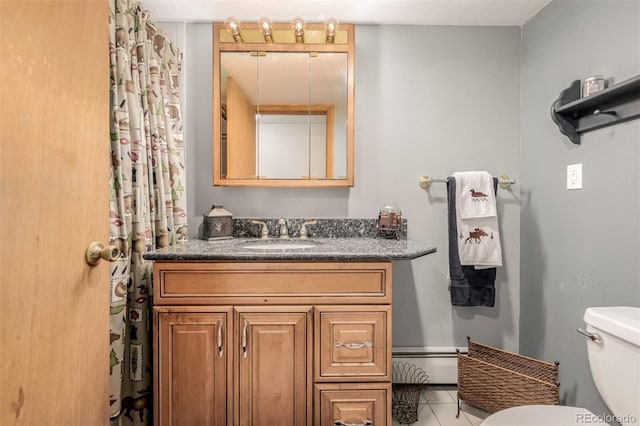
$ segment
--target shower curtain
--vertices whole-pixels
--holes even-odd
[[[187,239],[185,173],[179,85],[182,54],[155,24],[139,2],[132,0],[110,0],[109,28],[110,36],[110,136],[111,156],[110,193],[110,244],[121,248],[121,257],[110,267],[110,354],[110,405],[111,425],[151,425],[153,413],[152,346],[152,263],[143,259],[144,252],[179,243]]]

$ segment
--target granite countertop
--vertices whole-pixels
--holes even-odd
[[[305,240],[294,238],[283,240],[272,238],[268,240],[262,240],[254,238],[236,238],[224,240],[209,241],[201,240],[191,240],[144,254],[144,259],[158,261],[193,261],[216,260],[271,261],[276,260],[303,261],[307,260],[320,261],[381,261],[401,259],[414,259],[435,252],[436,248],[421,242],[407,239],[393,239],[369,237],[351,237],[349,238],[312,238]],[[259,246],[265,244],[282,244],[309,245],[313,247],[299,248],[289,248],[263,249],[251,248],[246,246]]]

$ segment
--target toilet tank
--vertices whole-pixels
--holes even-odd
[[[640,410],[638,402],[640,398],[640,307],[615,306],[617,307],[597,307],[587,308],[584,315],[587,331],[598,335],[600,341],[587,340],[587,350],[590,368],[595,385],[601,397],[618,422],[622,424],[636,424],[640,419]]]

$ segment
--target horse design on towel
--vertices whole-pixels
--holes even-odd
[[[475,230],[469,232],[469,237],[465,240],[464,244],[468,244],[466,243],[468,242],[472,244],[475,240],[475,243],[478,244],[481,242],[481,238],[484,236],[489,236],[483,230],[479,228],[475,228]]]

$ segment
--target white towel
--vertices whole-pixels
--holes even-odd
[[[493,180],[492,175],[485,171],[472,171],[470,172],[456,172],[451,175],[456,179],[456,210],[462,219],[468,219],[483,218],[497,216],[496,203]]]
[[[491,267],[502,266],[502,257],[493,179],[488,172],[457,172],[452,174],[456,181],[456,218],[458,237],[458,250],[461,265],[473,265],[478,269]]]

